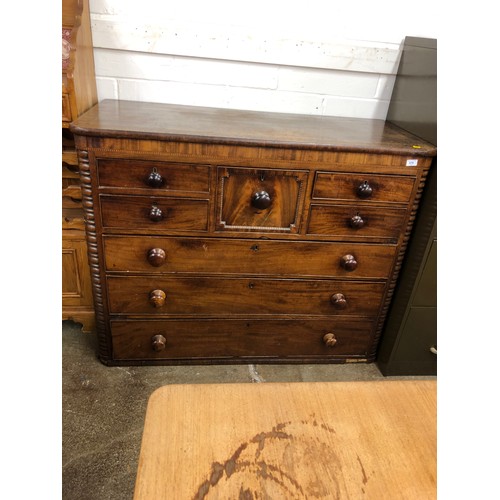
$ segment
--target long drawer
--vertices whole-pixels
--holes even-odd
[[[163,273],[213,274],[262,275],[296,275],[316,277],[338,277],[384,279],[389,275],[395,254],[396,246],[387,245],[317,242],[208,238],[138,237],[105,236],[103,240],[106,271]],[[344,267],[351,256],[357,265]]]
[[[375,316],[380,305],[386,284],[382,282],[364,282],[329,280],[303,280],[283,279],[194,277],[184,278],[159,276],[154,277],[148,276],[125,277],[117,276],[107,277],[110,314],[132,314],[181,316],[198,315],[202,316],[245,315],[281,315],[285,314],[302,315],[354,315]]]
[[[370,320],[334,318],[330,320],[238,320],[232,319],[218,320],[174,320],[110,321],[113,347],[113,359],[118,360],[204,359],[211,358],[223,359],[253,357],[327,357],[338,356],[361,357],[366,356],[374,324]]]

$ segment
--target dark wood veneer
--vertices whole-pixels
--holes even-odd
[[[130,364],[285,362],[344,362],[373,361],[385,316],[391,299],[435,147],[383,121],[305,116],[114,101],[103,101],[71,125],[79,152],[80,172],[101,359],[109,365]]]

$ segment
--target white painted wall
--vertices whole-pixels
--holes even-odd
[[[431,16],[432,3],[428,0],[422,0],[414,10],[400,0],[359,1],[305,0],[300,2],[275,0],[255,0],[245,2],[218,0],[168,2],[159,0],[90,0],[90,5],[98,92],[100,100],[107,98],[283,112],[385,119],[400,56],[400,48],[405,36],[437,37],[436,17]]]

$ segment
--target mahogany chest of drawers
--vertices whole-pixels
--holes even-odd
[[[385,121],[268,113],[110,100],[101,102],[72,123],[78,154],[100,357],[108,365],[133,364],[346,362],[373,361],[429,167],[436,152],[435,147]]]

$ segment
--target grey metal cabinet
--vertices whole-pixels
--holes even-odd
[[[394,295],[392,305],[387,317],[377,355],[377,364],[383,375],[436,375],[437,371],[437,160],[435,160],[429,174],[412,235]],[[401,59],[388,113],[387,120],[432,143],[437,145],[437,113],[436,109],[437,57],[437,41],[433,39],[406,37],[403,48]]]

